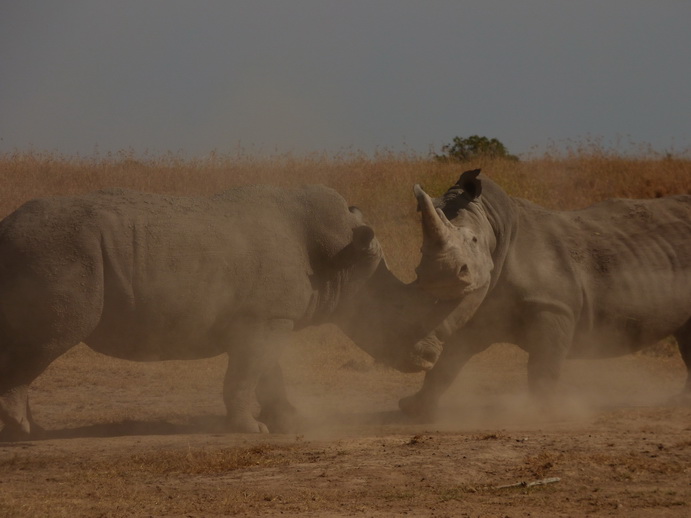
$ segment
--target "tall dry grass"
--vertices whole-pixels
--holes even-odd
[[[390,265],[399,275],[409,279],[416,261],[419,244],[419,226],[412,190],[413,183],[421,183],[432,194],[439,194],[456,181],[461,171],[479,167],[490,177],[499,182],[510,195],[525,198],[549,208],[562,210],[583,207],[600,200],[613,197],[646,198],[681,193],[691,193],[691,159],[669,157],[646,149],[633,156],[623,156],[600,146],[597,142],[584,142],[561,152],[550,152],[518,162],[493,159],[478,160],[462,164],[441,163],[426,157],[407,154],[380,153],[372,157],[355,152],[337,155],[317,154],[302,156],[284,155],[262,158],[239,152],[232,155],[212,154],[203,158],[183,158],[174,154],[141,157],[127,151],[89,158],[37,152],[17,152],[0,155],[0,218],[5,216],[27,200],[38,197],[82,193],[105,187],[120,187],[146,191],[183,195],[207,195],[238,185],[254,183],[268,183],[288,186],[305,183],[322,183],[335,188],[352,204],[358,205],[371,221],[385,247]]]

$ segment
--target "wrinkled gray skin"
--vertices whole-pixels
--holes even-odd
[[[486,178],[478,178],[479,170],[465,172],[442,198],[432,199],[418,186],[414,187],[422,215],[424,241],[417,283],[436,297],[449,298],[460,297],[456,327],[436,335],[437,342],[444,342],[443,351],[435,367],[428,371],[421,391],[399,402],[403,411],[424,420],[433,419],[440,398],[469,358],[496,342],[515,343],[529,353],[528,376],[530,391],[540,398],[548,398],[553,393],[564,358],[602,358],[630,353],[674,334],[689,373],[683,392],[674,399],[680,402],[691,402],[691,196],[683,195],[651,200],[614,199],[575,211],[549,211],[524,200],[509,197],[497,184]]]
[[[81,341],[100,353],[129,360],[146,361],[205,358],[227,353],[229,359],[224,389],[229,430],[241,432],[266,432],[268,422],[276,431],[290,427],[296,412],[287,399],[278,360],[280,350],[292,330],[325,322],[335,322],[373,357],[407,372],[430,368],[440,353],[439,345],[418,343],[450,309],[400,282],[387,269],[379,243],[357,209],[347,207],[345,200],[333,190],[315,185],[292,190],[263,186],[236,188],[211,198],[183,198],[116,190],[102,191],[79,197],[59,197],[29,201],[0,223],[0,419],[3,437],[10,439],[34,435],[40,430],[32,420],[27,397],[28,386],[56,358]],[[252,412],[260,403],[260,421]]]

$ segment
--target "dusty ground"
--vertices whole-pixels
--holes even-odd
[[[438,424],[422,426],[405,422],[395,409],[398,398],[415,390],[422,380],[418,375],[402,375],[374,364],[330,328],[300,334],[285,358],[290,393],[305,415],[304,430],[297,434],[256,436],[226,434],[217,428],[223,411],[220,395],[224,359],[138,364],[102,357],[80,345],[58,361],[35,383],[31,395],[35,418],[49,430],[46,440],[0,444],[0,516],[333,516],[601,516],[691,516],[691,408],[664,406],[666,398],[681,388],[685,374],[679,354],[639,354],[614,360],[570,361],[563,376],[559,407],[549,416],[534,409],[525,395],[525,355],[513,346],[497,345],[470,363],[443,403],[444,414]],[[537,481],[548,481],[544,485],[500,487]]]

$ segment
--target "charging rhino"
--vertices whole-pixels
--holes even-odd
[[[277,355],[291,330],[325,322],[335,322],[372,356],[401,370],[414,371],[432,367],[441,349],[434,345],[415,345],[439,320],[445,309],[395,278],[387,268],[377,239],[357,208],[349,208],[339,193],[322,186],[308,186],[291,190],[267,186],[249,186],[230,190],[210,198],[175,197],[109,189],[78,197],[56,197],[29,201],[0,223],[0,421],[5,438],[29,436],[37,430],[28,404],[28,386],[53,360],[81,341],[96,351],[119,358],[142,361],[207,358],[227,352],[229,359],[223,391],[229,430],[241,432],[266,432],[268,421],[281,429],[296,412],[287,399]],[[262,409],[259,421],[252,412],[258,401]]]
[[[496,342],[515,343],[529,353],[528,376],[530,390],[539,397],[549,396],[554,389],[564,358],[609,357],[633,352],[674,334],[689,374],[679,401],[691,401],[691,195],[682,195],[652,200],[612,199],[578,211],[549,211],[524,200],[509,197],[497,184],[475,171],[468,171],[440,198],[432,199],[417,185],[414,189],[422,215],[423,238],[422,257],[416,273],[419,286],[439,298],[459,298],[456,327],[440,329],[425,339],[445,344],[435,368],[427,372],[421,391],[399,402],[404,412],[426,419],[433,418],[439,399],[469,358]]]

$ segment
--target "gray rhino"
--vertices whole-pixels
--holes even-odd
[[[423,340],[445,345],[436,366],[427,372],[421,391],[400,401],[401,410],[422,419],[433,419],[440,398],[469,358],[496,342],[515,343],[529,353],[528,378],[530,391],[542,399],[553,392],[564,358],[610,357],[633,352],[674,334],[689,374],[680,401],[691,401],[691,195],[682,195],[652,200],[611,199],[577,211],[549,211],[527,201],[510,197],[492,180],[479,177],[480,169],[463,173],[458,181],[441,198],[431,199],[418,184],[414,189],[422,216],[423,237],[422,258],[416,271],[418,285],[438,298],[458,298],[458,306],[454,311],[455,327],[442,326]]]
[[[322,186],[308,186],[290,190],[267,186],[240,187],[209,198],[176,197],[117,190],[101,191],[82,196],[39,199],[28,202],[0,223],[0,420],[5,438],[24,437],[40,430],[33,421],[28,402],[28,386],[56,358],[81,341],[105,355],[140,361],[205,358],[227,353],[229,362],[223,390],[229,430],[240,432],[267,432],[267,422],[279,430],[293,419],[296,409],[288,402],[277,357],[291,330],[325,322],[335,322],[372,356],[405,372],[431,368],[440,351],[435,345],[415,345],[443,318],[445,308],[395,278],[386,266],[379,243],[359,212],[334,191]],[[262,409],[259,421],[252,412],[258,401]]]

